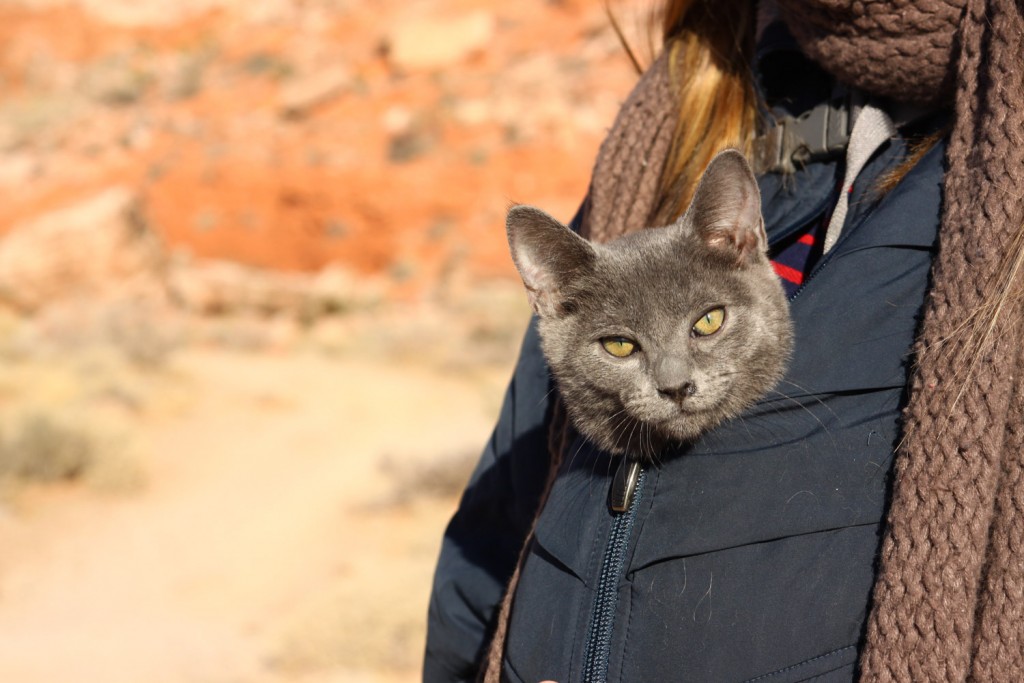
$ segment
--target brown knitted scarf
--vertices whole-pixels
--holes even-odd
[[[897,453],[893,494],[861,668],[864,681],[1024,681],[1024,381],[1024,332],[1021,282],[1024,272],[1024,9],[1020,0],[933,0],[778,0],[780,13],[806,53],[842,80],[871,93],[925,104],[954,96],[955,122],[948,148],[939,249],[918,343],[902,442]],[[665,161],[674,124],[674,101],[665,53],[649,69],[623,107],[596,161],[583,232],[601,242],[644,227],[655,213],[657,180]]]

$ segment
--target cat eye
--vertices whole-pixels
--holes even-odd
[[[603,348],[610,354],[618,358],[624,358],[629,356],[636,352],[637,346],[635,342],[623,337],[609,337],[601,340]]]
[[[692,327],[692,332],[697,336],[708,336],[713,334],[719,330],[724,322],[725,316],[724,308],[715,308],[705,313]]]

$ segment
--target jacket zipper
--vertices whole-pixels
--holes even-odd
[[[643,493],[645,473],[642,467],[634,461],[623,460],[613,483],[610,499],[613,519],[608,541],[604,553],[584,651],[583,683],[604,683],[607,679],[611,641],[618,598],[618,583],[624,569],[627,550],[639,503]]]
[[[609,506],[613,519],[609,538],[605,548],[584,649],[584,662],[582,683],[603,683],[607,680],[611,641],[618,600],[618,583],[624,569],[626,554],[639,502],[642,497],[645,472],[638,462],[623,459],[613,480],[609,498]],[[776,233],[771,243],[776,244],[805,223],[793,222],[787,229]],[[821,208],[814,213],[820,214],[829,201],[827,196],[821,203]]]
[[[582,683],[603,683],[607,681],[613,629],[618,600],[618,584],[625,567],[626,554],[638,508],[643,492],[645,473],[639,462],[622,459],[613,481],[609,498],[609,506],[613,519],[608,541],[604,552],[585,645]],[[776,232],[771,244],[776,244],[806,223],[794,222],[785,230]],[[814,213],[819,215],[829,203],[830,194],[821,200],[821,205]]]

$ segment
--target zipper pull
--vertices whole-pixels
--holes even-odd
[[[620,462],[613,480],[609,494],[609,508],[614,513],[623,513],[627,511],[632,503],[637,485],[642,469],[640,462],[623,457]]]

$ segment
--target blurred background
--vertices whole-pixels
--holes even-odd
[[[442,531],[496,415],[529,312],[507,252],[502,218],[511,201],[532,203],[567,221],[583,198],[596,148],[637,76],[598,0],[377,0],[0,0],[0,641],[0,682],[77,683],[417,681],[428,591]],[[622,1],[611,3],[625,33],[647,55],[646,23],[652,3]]]

